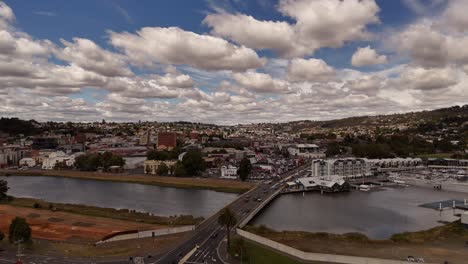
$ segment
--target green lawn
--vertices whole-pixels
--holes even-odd
[[[245,241],[245,246],[248,257],[244,258],[249,262],[246,263],[253,264],[261,264],[265,263],[272,264],[301,264],[302,262],[297,261],[285,256],[270,250],[264,248],[251,242]]]

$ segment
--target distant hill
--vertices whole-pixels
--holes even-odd
[[[309,120],[297,121],[286,123],[286,125],[292,125],[294,130],[299,130],[307,128],[319,127],[324,128],[336,128],[360,126],[373,126],[395,124],[402,124],[412,122],[422,122],[437,121],[443,119],[451,120],[452,119],[463,119],[468,122],[468,105],[456,106],[428,111],[412,112],[401,114],[396,114],[372,116],[361,116],[325,121],[311,121]]]
[[[7,133],[11,135],[15,135],[22,134],[27,135],[25,136],[33,135],[39,132],[39,129],[37,128],[39,123],[33,120],[28,121],[24,120],[21,120],[17,118],[0,118],[0,132]]]

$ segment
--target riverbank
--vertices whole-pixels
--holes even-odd
[[[196,218],[190,215],[181,215],[169,216],[167,217],[154,215],[147,213],[133,211],[126,209],[122,209],[106,208],[75,204],[52,203],[38,199],[28,198],[13,198],[13,200],[6,202],[0,202],[0,206],[8,206],[18,208],[31,208],[40,212],[49,211],[53,213],[63,212],[72,214],[85,216],[107,218],[131,222],[166,226],[174,226],[195,225],[203,221],[202,217]]]
[[[118,182],[135,183],[165,187],[169,187],[189,189],[204,189],[222,192],[238,193],[242,193],[252,188],[255,184],[247,182],[220,179],[198,178],[172,177],[158,176],[154,176],[142,174],[118,174],[112,173],[92,172],[70,171],[63,170],[59,171],[51,170],[0,170],[0,176],[42,176],[59,177],[90,180],[105,181]]]
[[[339,234],[321,233],[313,233],[297,231],[287,231],[279,232],[263,226],[257,227],[247,226],[245,230],[288,246],[307,252],[345,255],[388,259],[403,260],[408,256],[412,256],[422,258],[427,262],[436,263],[442,263],[447,260],[450,263],[464,263],[468,258],[468,254],[466,242],[468,241],[468,230],[459,222],[460,221],[422,231],[417,232],[394,234],[391,239],[385,240],[373,240],[362,234],[356,233]]]
[[[70,258],[78,260],[82,263],[89,263],[119,261],[126,259],[130,256],[148,256],[149,251],[154,256],[160,255],[170,250],[189,237],[191,233],[181,233],[152,238],[144,238],[136,240],[131,240],[95,245],[92,243],[79,243],[47,240],[41,239],[33,239],[33,243],[25,247],[23,252],[27,260],[32,255],[47,256],[47,259],[52,258],[64,259],[64,264]],[[6,240],[0,242],[0,247],[8,252],[15,252],[17,249],[16,245],[12,245]]]

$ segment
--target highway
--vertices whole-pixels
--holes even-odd
[[[227,232],[224,227],[218,224],[217,219],[219,214],[215,214],[197,227],[193,236],[189,239],[156,261],[156,263],[165,264],[175,264],[184,259],[186,263],[222,263],[217,253],[217,249],[221,241],[225,239]],[[308,168],[308,163],[283,174],[279,178],[268,181],[262,181],[252,190],[242,195],[228,206],[230,210],[234,213],[239,223],[264,200],[275,193],[278,189],[272,188],[275,184],[297,172]],[[232,231],[236,230],[233,227]],[[258,201],[254,200],[261,199]]]

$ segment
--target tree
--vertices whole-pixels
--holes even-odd
[[[167,175],[169,171],[169,170],[168,166],[164,163],[163,163],[159,165],[157,169],[157,175]]]
[[[331,143],[327,146],[327,149],[325,153],[327,157],[331,157],[342,154],[341,153],[341,148],[339,144],[335,142]]]
[[[169,153],[167,151],[163,151],[151,150],[147,152],[147,159],[150,160],[162,160],[162,161],[170,159],[169,158]]]
[[[96,171],[100,166],[106,171],[112,166],[117,166],[121,167],[125,165],[125,160],[121,156],[117,155],[110,152],[106,152],[102,154],[87,154],[78,156],[75,160],[75,167],[80,170],[85,171]]]
[[[7,193],[9,189],[8,184],[8,182],[4,180],[0,180],[0,200],[3,200],[7,198]]]
[[[179,177],[184,176],[188,175],[187,174],[187,173],[184,166],[181,162],[177,162],[175,166],[174,171],[175,176]]]
[[[239,168],[237,172],[239,176],[239,178],[243,181],[245,181],[248,177],[251,171],[252,167],[250,160],[245,157],[241,160]]]
[[[202,155],[200,151],[196,150],[189,150],[184,156],[182,160],[182,163],[187,174],[191,176],[196,176],[206,169],[206,165],[202,157]]]
[[[226,227],[227,233],[227,242],[228,240],[227,246],[229,250],[230,247],[230,234],[231,228],[235,227],[237,224],[237,219],[236,217],[229,208],[225,207],[227,208],[222,209],[218,218],[218,223],[221,225]]]
[[[17,242],[30,242],[31,240],[31,229],[29,225],[24,218],[17,217],[12,220],[12,221],[9,227],[9,238],[10,242],[14,243]]]

